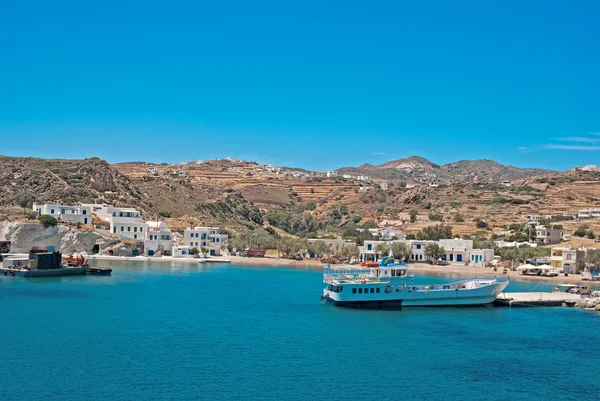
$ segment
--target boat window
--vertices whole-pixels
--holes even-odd
[[[396,276],[396,271],[397,270],[393,269],[391,271],[391,276],[394,277]]]
[[[370,291],[370,293],[374,293],[374,288],[371,288]]]
[[[404,287],[406,286],[399,286],[396,288],[396,292],[402,292],[404,291]]]
[[[357,293],[357,289],[355,288],[353,288],[352,291],[353,294],[356,294]]]
[[[362,288],[359,288],[358,291],[359,294],[362,294]]]
[[[376,293],[380,293],[380,288],[376,288]]]

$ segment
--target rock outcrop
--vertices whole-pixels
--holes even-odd
[[[94,245],[99,245],[101,250],[115,241],[106,238],[95,232],[88,232],[80,231],[72,227],[60,225],[45,228],[38,222],[18,222],[0,221],[0,239],[5,239],[11,241],[11,252],[23,253],[28,252],[31,248],[36,247],[44,249],[50,246],[64,253],[78,252],[79,253],[91,253]]]

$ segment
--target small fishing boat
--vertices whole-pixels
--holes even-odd
[[[101,267],[89,267],[89,266],[85,268],[85,270],[86,274],[91,275],[111,275],[112,269],[113,268]]]

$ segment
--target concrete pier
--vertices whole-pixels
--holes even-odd
[[[493,303],[498,306],[525,307],[534,307],[538,306],[553,307],[561,306],[565,305],[570,306],[575,306],[577,302],[581,299],[581,295],[562,292],[523,292],[519,293],[501,293]]]

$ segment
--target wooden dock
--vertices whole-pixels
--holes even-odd
[[[574,306],[581,299],[581,295],[562,292],[523,292],[519,293],[501,293],[493,303],[498,306],[525,307],[541,307]]]

